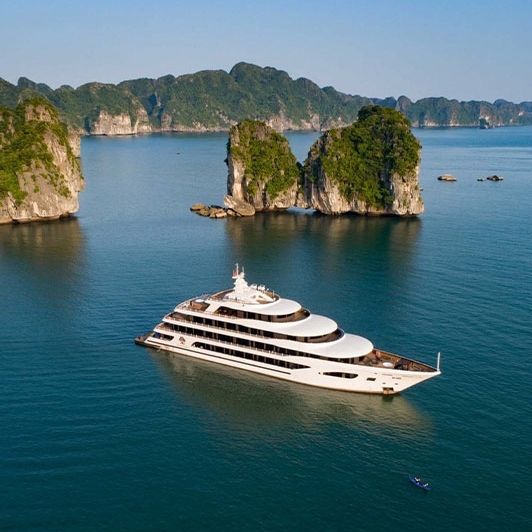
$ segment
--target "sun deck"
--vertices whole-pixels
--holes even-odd
[[[393,369],[406,371],[427,372],[432,372],[437,371],[436,368],[426,364],[391,353],[377,349],[373,349],[373,351],[368,355],[359,358],[356,364],[372,367],[378,367],[388,369]]]
[[[261,285],[260,286],[252,284],[247,287],[246,294],[236,293],[234,289],[228,289],[211,295],[210,298],[218,300],[238,300],[242,299],[246,302],[248,302],[249,294],[253,294],[259,297],[253,299],[253,302],[265,304],[271,303],[280,299],[279,295]]]

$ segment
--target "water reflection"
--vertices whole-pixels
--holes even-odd
[[[165,376],[171,381],[177,392],[183,396],[184,401],[198,408],[206,409],[236,429],[245,426],[245,430],[265,433],[273,430],[277,433],[284,430],[288,432],[295,427],[307,430],[319,430],[325,426],[338,425],[364,432],[378,434],[389,433],[409,440],[423,428],[423,433],[430,429],[430,421],[402,396],[387,397],[353,394],[315,388],[270,378],[182,356],[174,356],[150,350],[151,354]]]
[[[250,282],[262,283],[286,297],[295,299],[315,312],[333,317],[348,330],[372,337],[376,330],[382,330],[385,324],[396,319],[396,303],[412,289],[417,261],[418,241],[423,225],[419,218],[401,219],[347,215],[334,217],[297,211],[274,213],[260,213],[252,218],[227,219],[228,244],[233,250],[228,256],[244,265]],[[360,324],[366,324],[369,316],[381,316],[383,323],[368,324],[366,330],[360,330]]]
[[[382,266],[391,263],[396,267],[405,263],[409,263],[421,230],[422,222],[417,218],[400,219],[396,218],[366,217],[347,215],[334,217],[297,211],[287,211],[275,213],[258,213],[254,217],[231,219],[227,220],[227,231],[230,243],[234,249],[233,253],[235,257],[252,258],[266,258],[278,259],[280,254],[291,252],[294,248],[311,253],[314,261],[321,261],[325,264],[340,261],[348,254],[355,252],[359,257],[375,261]]]
[[[232,218],[227,219],[227,230],[233,238],[236,246],[246,243],[257,233],[265,233],[266,238],[274,237],[280,233],[289,240],[296,237],[302,233],[310,233],[321,236],[326,235],[331,244],[338,245],[347,242],[363,244],[364,242],[376,240],[380,242],[387,242],[399,238],[408,247],[417,239],[422,220],[416,217],[408,218],[360,216],[348,214],[337,216],[329,216],[310,211],[305,211],[297,209],[291,209],[286,211],[263,213],[257,213],[254,217]]]
[[[77,218],[68,218],[59,221],[27,224],[17,224],[0,226],[0,272],[4,275],[10,275],[12,286],[6,297],[12,297],[19,302],[21,298],[27,299],[26,304],[30,301],[58,305],[63,301],[66,306],[75,292],[81,277],[84,254],[84,236]],[[21,287],[17,292],[15,286]]]
[[[79,221],[75,216],[55,221],[49,222],[21,224],[8,224],[0,226],[0,256],[13,257],[19,259],[33,261],[48,258],[56,259],[60,258],[68,263],[72,260],[76,261],[83,244],[83,237]]]

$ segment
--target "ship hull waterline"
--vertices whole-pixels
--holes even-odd
[[[279,367],[273,368],[251,360],[244,360],[219,353],[205,352],[193,347],[188,348],[182,345],[172,346],[156,341],[152,332],[140,336],[135,339],[136,344],[151,348],[159,352],[163,351],[173,356],[184,356],[230,367],[274,378],[288,381],[303,385],[345,392],[381,395],[394,395],[400,393],[413,386],[441,374],[439,369],[427,366],[427,371],[419,372],[404,371],[383,367],[373,367],[356,372],[352,365],[338,364],[335,368],[335,373],[342,371],[358,376],[351,379],[339,379],[335,377],[324,375],[320,368],[315,367],[295,370],[291,370]],[[415,362],[408,359],[404,359],[410,362]],[[330,368],[321,367],[325,370]]]

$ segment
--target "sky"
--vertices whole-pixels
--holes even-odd
[[[526,0],[261,0],[0,0],[0,77],[15,85],[21,76],[57,89],[61,84],[76,87],[88,82],[117,83],[125,80],[187,74],[205,70],[230,70],[239,61],[285,71],[292,79],[307,78],[321,87],[330,86],[343,93],[378,98],[406,96],[413,101],[427,97],[444,97],[461,101],[504,99],[513,102],[532,101],[532,1]]]

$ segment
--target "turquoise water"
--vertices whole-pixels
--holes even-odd
[[[167,135],[127,138],[86,138],[81,145],[86,184],[78,217],[56,223],[0,227],[0,391],[0,476],[3,488],[0,500],[0,529],[8,531],[339,530],[432,530],[530,531],[532,488],[527,477],[532,459],[531,442],[532,251],[530,242],[532,182],[532,128],[414,130],[424,145],[420,178],[427,212],[418,219],[331,218],[298,211],[213,221],[188,212],[193,202],[221,203],[226,188],[225,135]],[[244,264],[249,282],[262,283],[318,313],[334,317],[345,329],[370,337],[377,346],[433,363],[440,350],[443,375],[392,398],[345,394],[308,388],[160,353],[134,345],[133,338],[149,329],[178,302],[190,296],[230,286],[233,263]],[[302,161],[316,135],[290,134],[290,142]],[[425,493],[407,482],[409,473],[427,478],[433,489]],[[456,175],[455,184],[436,181],[442,172]],[[502,174],[503,182],[478,182],[476,178]]]

